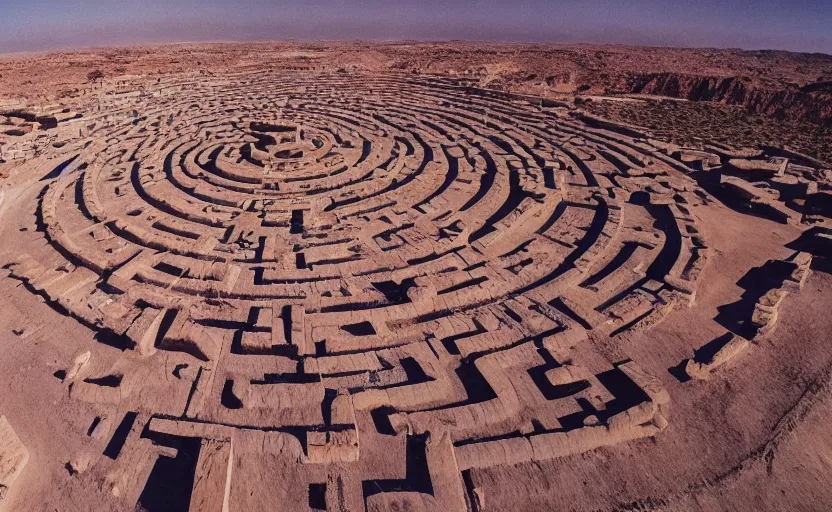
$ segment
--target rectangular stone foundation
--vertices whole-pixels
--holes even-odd
[[[21,473],[29,459],[29,453],[8,422],[5,416],[0,416],[0,510],[3,510],[4,500],[9,489]]]

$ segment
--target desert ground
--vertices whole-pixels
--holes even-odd
[[[832,164],[832,56],[771,51],[462,43],[192,44],[0,55],[0,511],[615,511],[831,510],[832,490]]]

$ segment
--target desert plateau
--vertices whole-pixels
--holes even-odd
[[[401,41],[213,43],[111,47],[0,55],[0,511],[23,511],[331,511],[729,511],[832,510],[832,56],[820,53],[611,45]]]

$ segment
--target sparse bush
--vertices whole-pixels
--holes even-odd
[[[101,80],[105,77],[104,73],[100,70],[97,69],[92,71],[87,74],[87,79],[88,81],[93,83],[97,82]]]

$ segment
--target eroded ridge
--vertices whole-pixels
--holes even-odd
[[[4,254],[2,264],[33,292],[97,332],[101,351],[120,349],[116,361],[103,367],[95,350],[78,354],[59,374],[71,397],[97,410],[88,432],[104,450],[67,463],[72,477],[104,482],[117,499],[151,509],[157,484],[173,463],[184,478],[182,494],[192,510],[256,510],[265,506],[335,510],[480,510],[488,498],[471,481],[470,470],[556,458],[658,434],[668,426],[669,396],[659,381],[630,360],[610,360],[587,341],[587,331],[611,338],[651,328],[674,310],[695,304],[699,274],[708,262],[711,248],[690,209],[713,199],[691,176],[690,157],[639,133],[573,117],[523,98],[462,87],[443,79],[303,73],[288,77],[263,73],[207,79],[164,78],[137,96],[103,95],[85,138],[59,148],[66,160],[43,180],[43,190],[30,207],[30,237],[23,248]],[[767,329],[779,299],[771,298],[753,318]],[[282,487],[265,505],[257,487]]]

